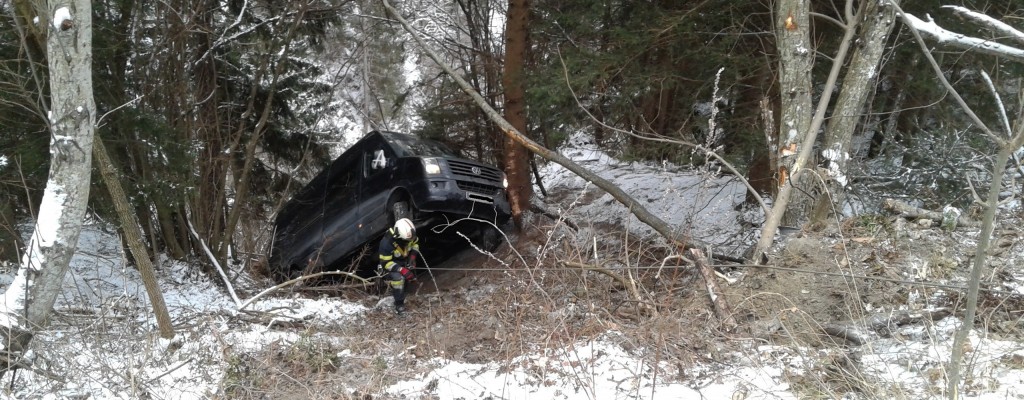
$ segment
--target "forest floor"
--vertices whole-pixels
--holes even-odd
[[[641,384],[644,378],[619,378],[613,393],[599,391],[592,368],[599,355],[561,357],[563,370],[550,364],[558,355],[537,358],[529,355],[577,351],[580,344],[609,340],[647,367],[630,371],[656,383],[680,383],[705,396],[744,394],[744,398],[917,398],[942,397],[949,343],[963,313],[964,287],[978,228],[941,229],[932,221],[878,215],[854,218],[819,232],[797,232],[778,244],[768,267],[720,267],[719,295],[732,307],[738,328],[725,330],[695,267],[673,262],[655,278],[667,251],[650,241],[603,238],[602,247],[613,241],[622,250],[603,253],[608,271],[636,284],[635,293],[605,274],[568,266],[589,252],[576,238],[552,239],[573,230],[539,228],[501,247],[494,257],[467,250],[422,275],[408,299],[411,312],[401,319],[392,314],[388,297],[361,291],[344,295],[369,309],[355,322],[319,332],[339,337],[364,338],[330,372],[316,371],[315,378],[372,398],[448,398],[438,385],[480,386],[477,395],[464,398],[527,398],[473,381],[475,376],[519,370],[526,374],[502,385],[562,386],[559,398],[687,398],[690,394],[669,395]],[[978,325],[968,355],[966,398],[999,398],[1024,396],[1021,385],[1024,351],[1021,316],[1024,310],[1021,262],[1024,255],[1020,225],[1006,219],[997,231],[977,318]],[[730,388],[704,392],[700,388],[722,378],[717,372],[746,365],[772,378],[770,385],[745,376]],[[475,373],[437,374],[438,361],[478,366]],[[308,395],[308,385],[293,385],[295,399]],[[260,377],[250,382],[273,382],[278,391],[283,380]],[[598,235],[624,235],[624,229],[606,229]],[[285,375],[296,379],[299,371],[291,370]],[[385,356],[397,355],[401,363]]]
[[[0,399],[578,399],[810,399],[944,398],[952,338],[965,313],[966,283],[980,231],[978,227],[939,228],[937,222],[887,214],[863,215],[776,239],[768,266],[750,267],[716,260],[714,253],[737,257],[753,243],[762,214],[743,207],[744,188],[732,178],[662,165],[618,162],[595,150],[584,140],[575,137],[563,153],[621,187],[685,235],[707,240],[718,275],[716,298],[732,307],[731,316],[718,313],[699,271],[607,194],[562,169],[549,165],[542,170],[548,192],[546,205],[558,219],[534,215],[523,232],[512,236],[492,254],[452,248],[453,257],[420,272],[407,301],[410,312],[402,318],[393,314],[389,295],[380,289],[309,285],[258,295],[274,284],[251,273],[251,259],[225,266],[231,284],[193,262],[158,259],[159,284],[176,332],[174,339],[161,339],[139,273],[128,265],[115,228],[95,222],[85,227],[49,328],[35,335],[26,367],[8,375]],[[1000,209],[973,332],[966,350],[961,399],[1024,398],[1024,246],[1019,205],[1014,211]],[[7,288],[15,266],[0,264],[0,288]]]
[[[942,398],[953,333],[963,315],[964,286],[979,228],[939,229],[934,222],[884,215],[857,217],[816,232],[799,232],[779,240],[768,267],[739,267],[718,261],[718,296],[732,307],[737,326],[729,330],[712,305],[702,277],[691,264],[676,261],[671,250],[654,237],[633,237],[624,226],[587,222],[568,209],[564,222],[537,218],[532,226],[490,255],[467,249],[423,272],[409,294],[409,314],[400,318],[391,311],[390,297],[378,290],[311,286],[275,292],[240,310],[239,303],[270,287],[270,282],[247,275],[241,265],[231,268],[235,301],[217,277],[199,273],[194,265],[163,260],[160,283],[178,334],[172,340],[160,339],[137,270],[125,268],[115,231],[94,225],[85,230],[50,329],[35,336],[31,367],[14,373],[1,398],[302,399],[527,399],[848,398]],[[967,348],[963,398],[988,399],[1024,397],[1023,248],[1019,216],[1001,217],[984,281],[976,327]],[[603,273],[580,265],[601,265]]]

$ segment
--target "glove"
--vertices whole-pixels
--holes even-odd
[[[391,269],[392,272],[396,272],[400,274],[403,278],[409,281],[415,280],[415,275],[412,270],[406,267],[405,264],[395,264]]]
[[[402,267],[399,272],[407,281],[411,281],[415,280],[415,276],[413,272],[409,269],[405,267]]]

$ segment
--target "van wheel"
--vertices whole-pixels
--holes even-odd
[[[404,201],[397,201],[392,204],[390,208],[392,216],[392,225],[400,219],[405,218],[412,220],[413,215],[412,210],[408,202]]]
[[[495,252],[502,243],[502,237],[498,229],[488,225],[482,228],[484,232],[481,232],[481,248],[482,248],[489,252]]]

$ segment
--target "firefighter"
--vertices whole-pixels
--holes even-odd
[[[415,279],[415,275],[412,271],[416,265],[416,258],[419,253],[418,239],[412,221],[405,217],[396,221],[394,226],[384,235],[379,246],[379,256],[378,275],[383,277],[391,288],[394,301],[395,312],[400,315],[405,312],[404,302],[405,298],[405,284]]]

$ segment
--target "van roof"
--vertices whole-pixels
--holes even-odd
[[[375,131],[370,134],[378,133],[388,142],[400,157],[453,157],[462,158],[460,154],[442,143],[433,140],[421,138],[409,134],[387,131]]]

